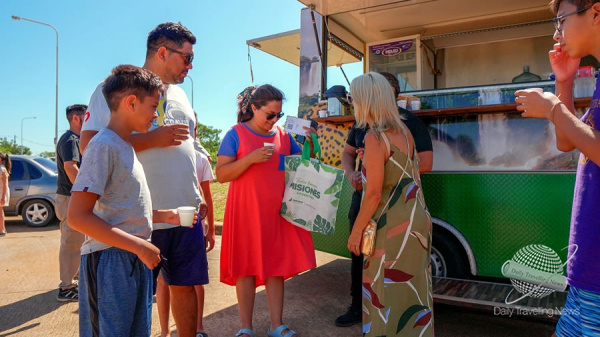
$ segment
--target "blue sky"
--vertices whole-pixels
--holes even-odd
[[[16,139],[19,144],[23,125],[23,144],[37,154],[44,151],[54,151],[55,97],[55,61],[56,35],[51,28],[30,22],[11,20],[11,14],[53,24],[59,31],[59,68],[58,131],[59,137],[69,127],[64,114],[66,106],[77,103],[87,104],[96,85],[108,75],[113,67],[119,64],[143,65],[147,33],[160,23],[167,21],[179,21],[190,29],[196,36],[194,67],[189,73],[193,80],[194,104],[201,123],[226,131],[236,122],[236,94],[251,83],[246,40],[300,28],[302,3],[294,0],[267,0],[253,1],[233,0],[215,1],[193,0],[119,0],[86,1],[78,0],[47,1],[43,0],[2,0],[0,7],[0,52],[3,56],[0,69],[3,79],[0,86],[5,102],[0,112],[0,138]],[[251,52],[255,84],[269,83],[281,89],[287,97],[282,108],[286,114],[295,115],[298,104],[299,68],[253,48]],[[187,78],[181,86],[192,100],[192,86]],[[35,115],[36,119],[21,120]]]

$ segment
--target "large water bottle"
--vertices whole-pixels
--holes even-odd
[[[596,81],[595,76],[596,72],[594,66],[584,66],[578,68],[577,76],[574,83],[574,98],[587,97],[592,97]]]

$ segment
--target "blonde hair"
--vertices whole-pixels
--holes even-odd
[[[373,72],[369,72],[353,79],[350,86],[350,90],[355,108],[355,116],[358,127],[365,128],[370,122],[370,128],[380,132],[388,130],[401,131],[405,130],[402,119],[397,107],[391,85],[383,75]]]

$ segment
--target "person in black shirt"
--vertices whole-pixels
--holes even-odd
[[[78,274],[80,259],[80,249],[84,241],[85,236],[79,232],[70,228],[67,222],[67,211],[71,194],[71,189],[79,170],[81,160],[81,156],[79,146],[80,133],[87,107],[86,105],[76,104],[66,108],[66,116],[69,123],[69,129],[61,137],[57,144],[56,153],[56,158],[58,173],[56,203],[56,215],[60,221],[61,239],[59,253],[59,265],[61,284],[60,282],[57,300],[62,302],[69,301],[78,301],[78,289],[77,284],[74,280]]]
[[[369,128],[359,128],[353,125],[349,133],[347,141],[342,154],[342,166],[346,176],[355,190],[353,194],[348,216],[351,232],[355,221],[360,209],[362,194],[361,161],[357,162],[358,153],[362,153],[364,146],[364,137]],[[423,173],[431,171],[433,164],[433,154],[432,141],[427,128],[421,120],[408,110],[398,107],[399,112],[403,117],[403,121],[406,125],[413,136],[419,163],[419,173]],[[336,319],[335,324],[340,327],[347,327],[362,322],[362,278],[363,258],[362,254],[358,256],[351,254],[351,294],[352,300],[351,305],[345,313]],[[382,74],[390,83],[394,92],[394,96],[397,96],[399,92],[399,83],[396,77],[392,74],[383,72]]]

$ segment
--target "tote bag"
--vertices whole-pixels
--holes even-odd
[[[343,170],[321,163],[321,150],[316,135],[312,135],[315,153],[318,159],[310,158],[310,144],[305,142],[302,155],[293,155],[285,157],[285,179],[286,185],[280,214],[291,223],[306,230],[333,236],[335,229],[336,215],[342,189],[344,176]]]

